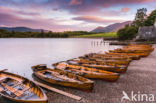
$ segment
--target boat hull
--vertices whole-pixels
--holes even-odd
[[[82,66],[93,68],[100,69],[100,70],[104,70],[112,72],[121,73],[125,73],[127,71],[127,67],[120,68],[118,67],[111,67],[113,68],[109,67],[105,67],[101,65],[96,65],[98,66],[94,65],[82,64]]]
[[[85,78],[78,75],[76,75],[72,73],[64,71],[59,69],[54,69],[56,70],[52,69],[46,68],[43,70],[34,72],[34,75],[40,79],[48,83],[49,83],[62,86],[75,88],[78,89],[86,91],[92,91],[94,84],[94,82],[90,80]],[[64,80],[58,80],[51,78],[49,78],[45,76],[41,75],[43,73],[47,71],[56,72],[61,74],[64,75],[68,75],[69,78],[78,78],[76,79],[82,81],[81,83],[79,82],[65,81],[67,80],[62,81]],[[35,66],[37,67],[34,69],[38,70],[36,69],[40,67],[39,66]]]
[[[58,85],[62,86],[75,88],[80,90],[87,91],[92,91],[92,90],[94,86],[93,82],[92,84],[85,84],[81,85],[76,83],[62,82],[58,82],[51,79],[48,79],[38,75],[34,73],[35,76],[44,81],[51,84]]]
[[[58,66],[56,65],[58,64],[55,64],[55,68],[58,69],[64,70],[70,72],[71,72],[84,77],[86,78],[95,79],[101,79],[107,81],[113,82],[117,81],[120,75],[121,74],[117,73],[106,71],[93,68],[83,67],[85,66],[74,65],[70,65],[70,64],[63,69]],[[65,64],[60,64],[63,65]]]

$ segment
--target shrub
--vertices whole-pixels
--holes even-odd
[[[136,37],[138,30],[139,29],[133,26],[127,26],[124,28],[120,29],[117,33],[119,40],[130,40],[134,38],[135,37]]]

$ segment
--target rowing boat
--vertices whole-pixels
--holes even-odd
[[[121,53],[109,52],[105,52],[106,54],[113,55],[126,55],[131,56],[135,58],[138,58],[139,55],[139,59],[141,57],[146,57],[150,54],[148,53]]]
[[[33,82],[23,77],[16,74],[11,73],[3,71],[0,71],[0,92],[1,96],[14,102],[23,103],[47,103],[47,98],[45,94],[41,88],[39,87]]]
[[[139,47],[150,48],[153,46],[149,44],[130,44],[126,46],[131,47]]]
[[[108,64],[105,63],[105,64],[101,62],[92,61],[85,59],[71,59],[73,60],[68,60],[67,63],[72,64],[76,64],[76,65],[88,67],[93,68],[104,70],[112,72],[121,73],[122,73],[126,72],[127,68],[127,66],[123,65],[114,65],[116,64],[112,65]]]
[[[98,54],[94,53],[96,54],[90,54],[83,56],[86,57],[90,57],[101,58],[105,60],[131,60],[129,61],[133,60],[129,57],[127,56],[116,56],[103,54]]]
[[[116,49],[114,50],[109,50],[109,52],[118,53],[150,53],[152,51],[150,50],[143,50],[129,49]]]
[[[46,67],[46,65],[35,65],[37,66],[32,66],[32,70],[34,71],[34,75],[42,80],[43,80],[49,83],[68,87],[76,88],[81,90],[90,91],[93,89],[94,82],[81,76],[65,71],[58,69],[51,69]]]
[[[139,56],[131,56],[131,55],[111,55],[111,54],[97,54],[97,53],[90,53],[90,54],[86,54],[85,57],[90,57],[91,55],[92,57],[104,57],[104,58],[113,58],[114,60],[124,60],[124,59],[128,59],[128,60],[139,60],[140,58]],[[119,58],[119,59],[116,59],[116,58]],[[120,58],[122,58],[120,59]]]
[[[110,63],[122,65],[130,65],[128,64],[132,61],[130,60],[106,60],[102,58],[90,57],[85,58],[87,57],[79,57],[79,58],[93,60],[94,61],[106,63]]]
[[[155,49],[150,47],[148,48],[136,47],[130,47],[126,46],[122,48],[125,50],[138,50],[142,51],[140,50],[145,51],[151,52]]]
[[[70,72],[80,75],[87,78],[98,79],[100,79],[113,82],[118,80],[119,76],[119,74],[117,73],[115,73],[107,71],[97,69],[93,68],[83,67],[85,66],[74,65],[68,64],[63,62],[61,63],[57,63],[52,65],[56,68],[54,69],[59,69]]]

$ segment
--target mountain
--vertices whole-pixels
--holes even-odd
[[[26,27],[0,27],[0,29],[5,29],[3,30],[11,31],[24,32],[30,32],[28,31],[35,32],[41,32],[42,31],[47,32],[49,30],[38,29],[34,29]]]
[[[131,21],[127,21],[125,22],[112,24],[108,26],[104,27],[102,27],[100,26],[90,32],[116,32],[120,29],[124,27],[125,25],[130,24],[133,22]]]

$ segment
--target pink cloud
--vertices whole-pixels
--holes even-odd
[[[60,9],[56,8],[53,8],[54,11],[58,11]]]
[[[3,11],[3,13],[1,10],[3,9],[0,9],[0,24],[1,28],[2,26],[5,27],[28,27],[36,29],[42,29],[55,31],[59,31],[74,30],[81,30],[85,29],[76,25],[72,26],[74,25],[61,25],[57,24],[57,20],[53,19],[46,19],[39,16],[34,16],[34,18],[24,18],[20,16],[13,12],[10,12],[10,10],[8,9],[9,12]]]
[[[27,12],[19,10],[17,10],[13,9],[0,6],[0,13],[6,13],[11,14],[22,15],[26,15],[35,16],[39,16],[41,14],[34,12]]]
[[[129,12],[130,10],[130,8],[124,7],[126,8],[122,8],[121,11],[122,12]]]
[[[69,5],[81,5],[82,4],[82,0],[71,0],[69,3]]]
[[[99,12],[99,14],[102,9],[113,8],[116,6],[133,5],[138,5],[155,2],[155,0],[84,0],[82,4],[82,0],[71,0],[69,4],[67,5],[63,5],[62,7],[62,3],[60,3],[60,7],[59,8],[68,10],[69,12],[73,14],[77,14],[90,15],[90,14],[93,15],[90,13],[95,13]],[[120,11],[125,12],[127,12],[131,9],[125,8],[124,8]],[[72,5],[78,5],[76,6],[70,6]]]
[[[73,20],[83,21],[88,22],[94,23],[98,23],[102,24],[107,23],[105,24],[116,22],[121,22],[121,20],[105,19],[99,17],[93,16],[81,16],[73,18]]]

